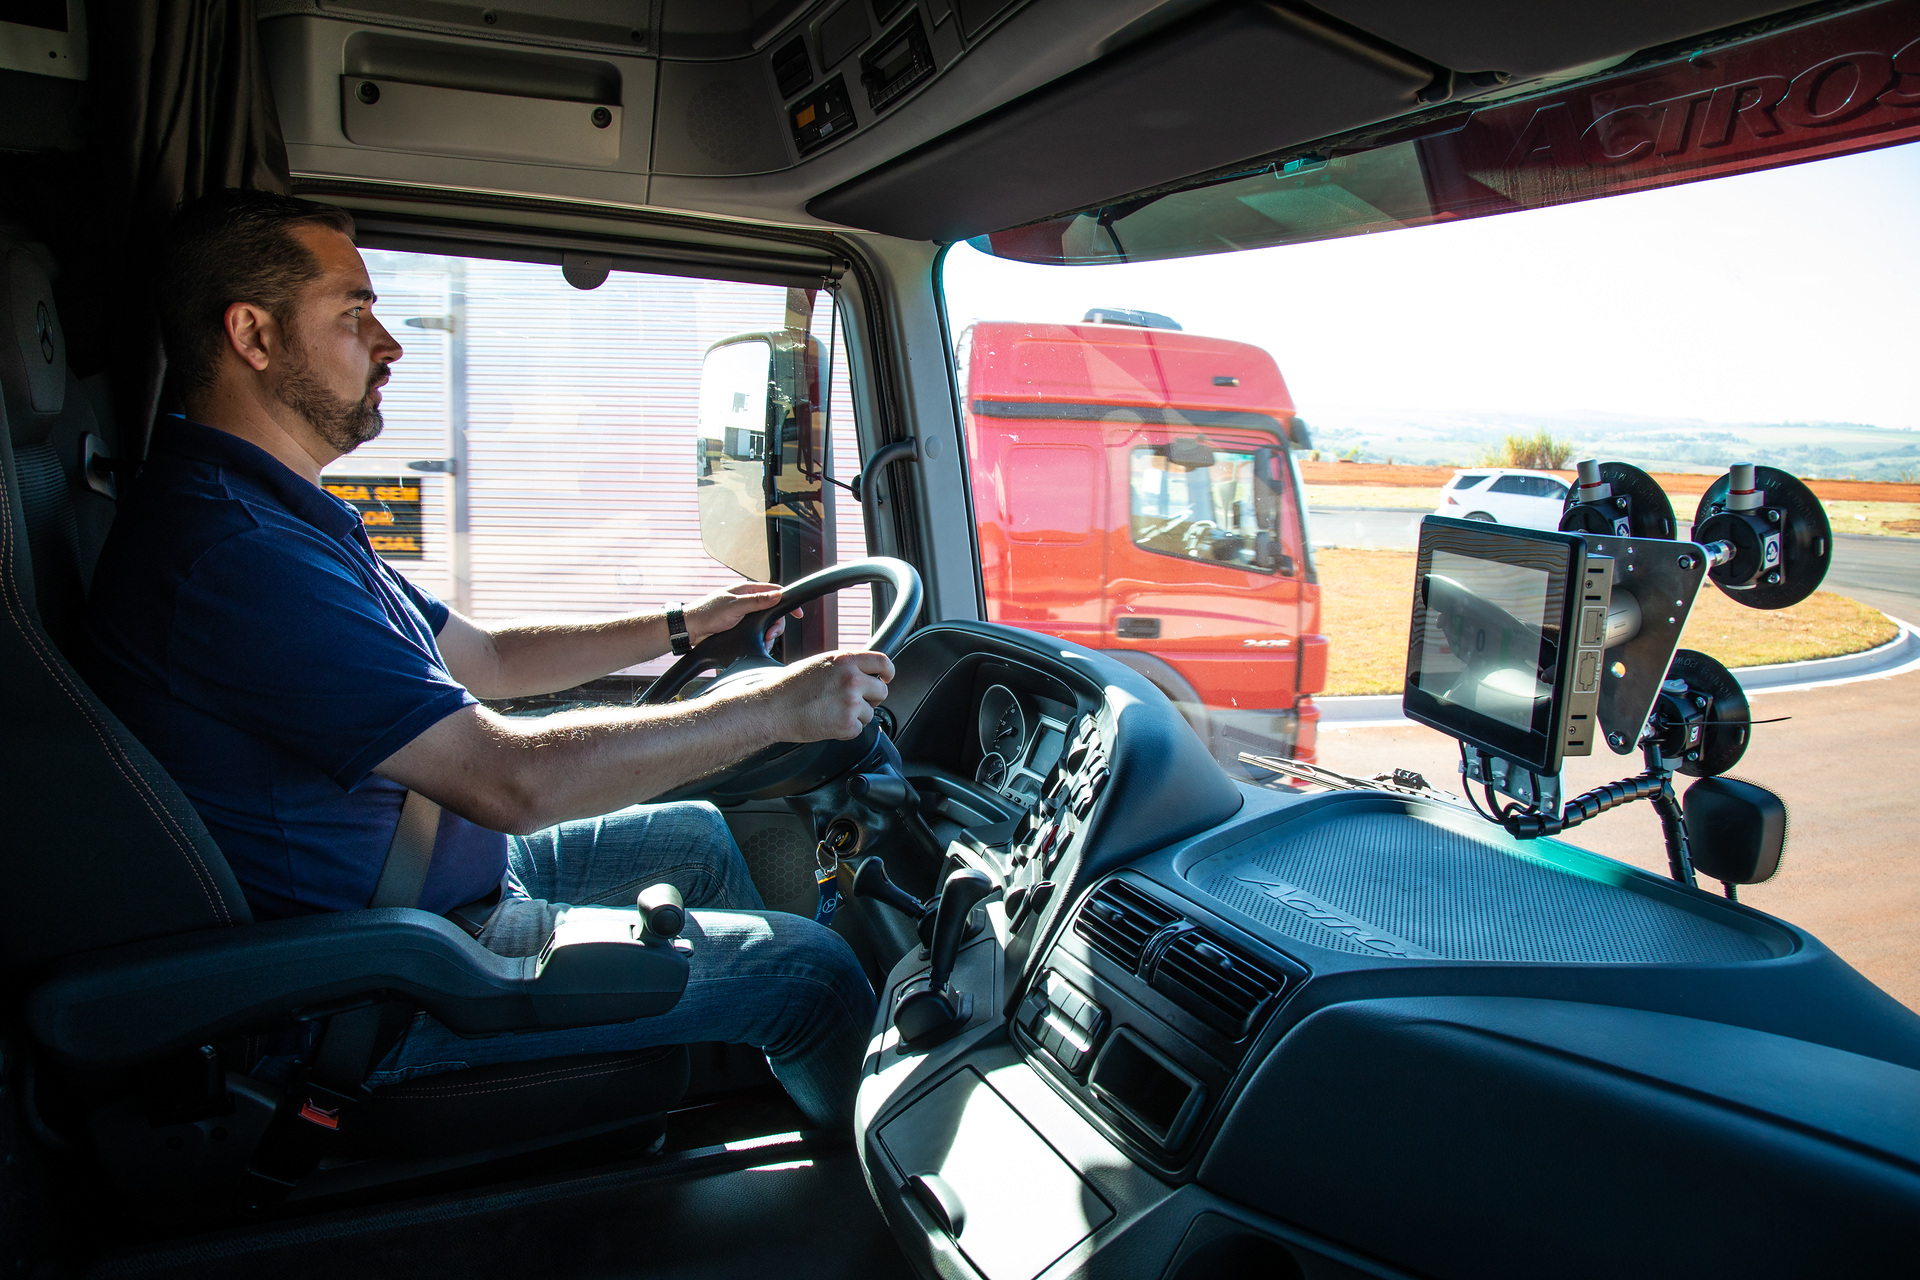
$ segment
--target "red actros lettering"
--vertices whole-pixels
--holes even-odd
[[[1670,162],[1689,153],[1743,145],[1765,148],[1791,142],[1795,134],[1854,122],[1879,107],[1896,111],[1920,107],[1920,39],[1914,39],[1892,55],[1867,49],[1826,57],[1794,75],[1755,74],[1643,102],[1610,107],[1581,128],[1572,102],[1564,99],[1537,105],[1514,142],[1503,166],[1510,171],[1544,163],[1564,170],[1623,166],[1643,161]],[[1648,89],[1656,89],[1666,77],[1650,77]],[[1618,102],[1617,85],[1606,96]]]

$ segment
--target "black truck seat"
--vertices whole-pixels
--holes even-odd
[[[179,1211],[181,1195],[234,1199],[250,1167],[297,1119],[306,1098],[298,1071],[283,1090],[243,1076],[263,1038],[340,1020],[338,1012],[372,1004],[393,1016],[424,1008],[464,1035],[621,1021],[670,1009],[685,981],[685,957],[654,946],[585,943],[526,960],[497,957],[437,915],[393,908],[256,924],[231,870],[178,785],[91,692],[67,658],[79,640],[86,581],[111,517],[112,500],[89,480],[87,457],[112,448],[95,399],[69,372],[46,258],[20,240],[0,235],[6,330],[0,337],[0,761],[6,796],[0,868],[18,905],[0,939],[0,973],[10,1005],[23,1005],[43,1075],[64,1073],[80,1083],[59,1092],[84,1113],[36,1117],[59,1136],[86,1134],[135,1200]],[[460,1156],[466,1161],[588,1133],[651,1132],[687,1090],[688,1055],[681,1048],[533,1062],[426,1078],[372,1093],[349,1086],[348,1109],[300,1171],[310,1187],[319,1156],[359,1159],[357,1185],[380,1181],[367,1164]]]
[[[43,626],[63,650],[70,653],[85,589],[113,515],[111,457],[114,445],[96,413],[95,399],[107,395],[104,375],[82,385],[68,368],[64,335],[53,299],[47,259],[39,248],[0,233],[0,280],[4,285],[9,324],[6,342],[0,342],[0,394],[4,395],[23,519],[30,548],[35,599]],[[88,461],[94,461],[92,484],[88,479]]]

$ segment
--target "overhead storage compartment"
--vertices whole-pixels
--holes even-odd
[[[1501,71],[1517,77],[1541,76],[1632,54],[1640,50],[1798,7],[1792,0],[1693,0],[1683,5],[1667,0],[1613,0],[1605,4],[1541,4],[1536,0],[1483,0],[1468,11],[1457,5],[1437,5],[1428,0],[1320,0],[1318,8],[1376,37],[1458,71]]]
[[[643,202],[650,155],[657,62],[646,55],[557,48],[530,48],[448,33],[409,31],[307,14],[262,19],[260,39],[294,173],[492,190],[538,190],[571,197]]]
[[[396,150],[551,163],[610,165],[619,160],[621,107],[472,91],[347,75],[341,77],[342,129],[357,144]]]
[[[1411,110],[1437,68],[1328,23],[1264,2],[1223,7],[1153,35],[811,200],[807,211],[820,218],[911,239],[951,241],[1087,207]]]

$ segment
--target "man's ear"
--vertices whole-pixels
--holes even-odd
[[[281,339],[278,323],[270,312],[254,303],[238,302],[228,307],[223,318],[228,344],[237,355],[256,371],[264,372],[280,349]]]

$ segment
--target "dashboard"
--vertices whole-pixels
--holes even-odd
[[[948,856],[991,877],[986,930],[961,950],[952,985],[972,995],[972,1019],[947,1041],[903,1045],[888,1013],[925,974],[925,956],[908,948],[885,981],[859,1102],[858,1141],[871,1189],[906,1251],[925,1274],[1010,1280],[1118,1273],[1189,1280],[1218,1275],[1784,1274],[1871,1266],[1920,1216],[1920,1020],[1791,924],[1556,841],[1521,842],[1450,805],[1381,791],[1288,794],[1229,781],[1164,697],[1129,669],[1081,647],[991,624],[941,624],[918,631],[896,658],[897,744]]]

